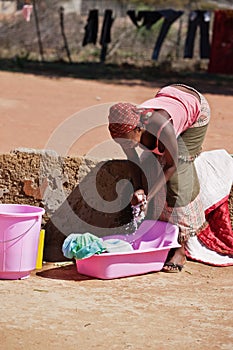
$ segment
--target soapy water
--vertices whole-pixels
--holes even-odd
[[[128,240],[130,235],[133,240],[130,240],[130,243],[133,243],[135,240],[137,236],[137,231],[139,227],[144,220],[146,216],[145,212],[147,207],[147,198],[145,194],[141,194],[137,196],[140,200],[140,202],[138,204],[134,205],[131,204],[132,215],[133,217],[132,221],[127,224],[126,227],[126,232],[128,231],[130,233],[126,233],[126,238]]]

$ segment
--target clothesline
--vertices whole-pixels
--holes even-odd
[[[233,45],[232,41],[233,29],[233,10],[215,10],[211,11],[203,10],[193,10],[188,13],[186,36],[184,46],[183,58],[193,58],[195,40],[197,35],[197,31],[199,28],[199,53],[201,59],[209,59],[209,72],[214,73],[233,74],[233,68],[232,62],[233,58]],[[182,18],[185,12],[171,9],[164,9],[152,11],[142,11],[128,10],[126,14],[137,29],[144,27],[149,31],[155,23],[161,20],[162,21],[151,56],[151,60],[158,60],[161,49],[163,44],[172,25],[180,18],[179,29],[178,27],[176,48],[178,48],[181,36]],[[113,26],[117,21],[117,16],[114,17],[114,11],[110,9],[106,9],[104,13],[99,43],[101,46],[100,60],[104,63],[106,56],[109,43],[111,43],[111,31]],[[99,9],[91,9],[87,18],[87,22],[84,28],[85,32],[83,37],[82,46],[90,44],[96,45],[98,36],[99,26]],[[36,1],[33,0],[33,10],[31,6],[25,5],[22,12],[26,21],[30,21],[32,10],[34,13],[37,27],[38,41],[41,57],[43,62],[43,49],[36,7]],[[62,34],[69,61],[72,62],[65,34],[64,23],[64,8],[61,16],[60,12]],[[212,38],[210,44],[210,23],[213,18],[213,26],[211,29]]]
[[[150,11],[140,11],[130,10],[126,12],[133,24],[138,28],[144,27],[149,31],[153,25],[161,19],[164,19],[152,53],[152,60],[157,60],[163,43],[173,23],[184,14],[184,11],[178,11],[171,9],[164,9],[166,10]],[[209,58],[210,52],[209,28],[211,17],[211,11],[205,11],[197,10],[195,11],[191,11],[189,15],[187,36],[186,38],[184,52],[184,58],[192,58],[193,56],[194,41],[196,35],[197,27],[200,27],[200,54],[201,58]],[[95,45],[97,41],[98,29],[98,9],[89,10],[89,14],[85,28],[85,33],[83,41],[83,46],[91,43]],[[100,43],[106,50],[107,44],[111,43],[111,30],[114,20],[112,16],[113,11],[109,9],[105,11]]]

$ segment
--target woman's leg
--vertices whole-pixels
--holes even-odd
[[[179,228],[179,238],[178,240],[181,245],[181,247],[172,251],[171,254],[169,254],[163,270],[167,272],[177,272],[181,270],[186,261],[185,252],[185,247],[186,243],[191,236],[195,236],[202,226],[203,227],[205,224],[205,215],[204,210],[201,199],[200,194],[193,200],[193,201],[182,207],[168,207],[167,201],[162,212],[159,219],[163,221],[168,221],[173,224],[177,225]]]
[[[202,144],[206,133],[207,127],[210,117],[210,109],[207,101],[202,94],[200,95],[201,101],[201,112],[199,118],[193,127],[187,130],[178,141],[181,165],[184,161],[183,169],[178,167],[178,174],[176,179],[174,176],[173,183],[167,184],[171,187],[167,193],[168,201],[173,208],[166,206],[160,218],[165,219],[178,225],[180,230],[179,239],[181,247],[172,252],[168,257],[167,261],[163,269],[166,272],[176,272],[181,271],[182,267],[186,261],[185,250],[185,245],[190,236],[196,235],[199,230],[205,225],[205,217],[203,205],[199,193],[199,182],[195,168],[193,163],[195,158],[201,150]],[[188,190],[187,189],[187,180],[191,179]],[[189,175],[191,170],[192,176]]]
[[[168,256],[168,260],[167,261],[164,265],[163,270],[165,272],[178,272],[182,270],[186,261],[185,247],[185,243],[182,243],[180,248],[175,249],[170,251],[171,254]],[[173,256],[172,254],[173,252]]]

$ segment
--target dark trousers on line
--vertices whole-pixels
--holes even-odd
[[[183,11],[179,11],[171,10],[167,9],[169,10],[163,10],[159,11],[160,13],[164,18],[164,20],[158,37],[153,51],[152,58],[153,60],[157,60],[159,55],[160,50],[166,36],[171,26],[183,13]]]
[[[203,58],[209,58],[210,54],[209,30],[210,20],[210,12],[206,11],[197,10],[195,11],[190,12],[188,26],[188,30],[185,43],[184,54],[184,58],[192,58],[193,56],[194,43],[196,34],[197,28],[200,27],[200,57]]]

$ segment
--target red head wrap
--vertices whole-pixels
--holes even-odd
[[[120,138],[123,134],[128,133],[137,127],[140,121],[140,113],[136,106],[132,104],[128,103],[117,103],[110,108],[110,112],[108,117],[109,121],[109,130],[111,134],[112,138]]]

